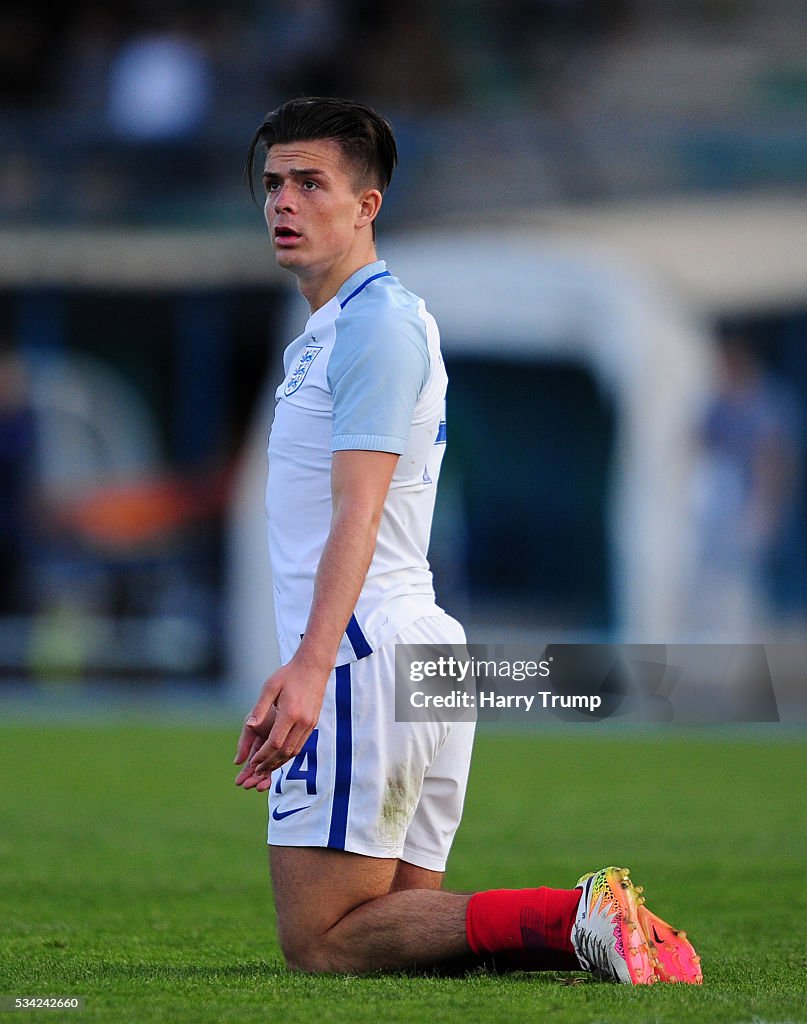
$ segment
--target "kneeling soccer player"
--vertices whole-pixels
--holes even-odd
[[[436,605],[427,552],[437,482],[446,441],[445,400],[447,382],[436,323],[420,298],[406,290],[375,254],[375,221],[398,156],[389,123],[364,105],[330,98],[295,98],[269,114],[254,135],[247,160],[250,174],[259,148],[264,159],[265,216],[277,264],[293,273],[312,313],[303,331],[287,348],[270,437],[266,509],[282,666],[266,680],[237,744],[238,785],[269,792],[271,873],[281,947],[290,967],[311,971],[361,972],[432,965],[465,957],[497,958],[528,969],[586,969],[599,978],[622,982],[701,981],[698,959],[685,937],[648,912],[624,869],[608,867],[582,878],[572,890],[537,888],[458,894],[442,890],[444,865],[461,816],[473,740],[473,722],[396,723],[394,712],[395,644],[463,644],[463,628]]]

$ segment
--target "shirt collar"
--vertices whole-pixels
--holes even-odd
[[[336,296],[341,307],[349,297],[369,278],[378,274],[386,272],[386,264],[384,260],[377,260],[362,267],[349,277],[343,284],[338,291]]]

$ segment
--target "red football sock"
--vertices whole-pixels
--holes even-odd
[[[507,890],[491,890],[474,894],[469,901],[466,918],[466,931],[469,944],[475,955],[504,954],[520,966],[535,970],[580,970],[571,942],[571,932],[580,898],[580,890],[561,890],[542,887],[535,889]]]

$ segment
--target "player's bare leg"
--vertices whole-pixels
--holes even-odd
[[[399,860],[396,867],[389,892],[411,889],[432,889],[437,890],[442,889],[444,873],[430,870],[412,864],[405,861]]]
[[[364,973],[377,970],[422,967],[464,956],[470,952],[466,934],[466,913],[470,896],[442,891],[442,874],[390,859],[375,858],[329,849],[271,846],[270,863],[280,942],[285,957],[290,968],[318,972]]]
[[[626,869],[610,867],[583,877],[574,890],[529,889],[488,891],[469,895],[442,891],[442,874],[392,859],[366,857],[337,850],[270,846],[270,859],[281,946],[290,968],[314,972],[347,973],[459,965],[467,968],[496,956],[496,969],[557,970],[588,970],[597,977],[635,985],[671,981],[699,984],[702,979],[697,956],[684,935],[644,909],[640,891],[632,886]]]

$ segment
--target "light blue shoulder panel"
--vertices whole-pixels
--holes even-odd
[[[336,340],[328,363],[327,380],[333,395],[333,426],[332,451],[351,449],[385,451],[401,454],[405,451],[417,399],[429,376],[430,362],[425,323],[418,314],[418,298],[403,288],[395,277],[379,274],[349,295],[336,322]]]

